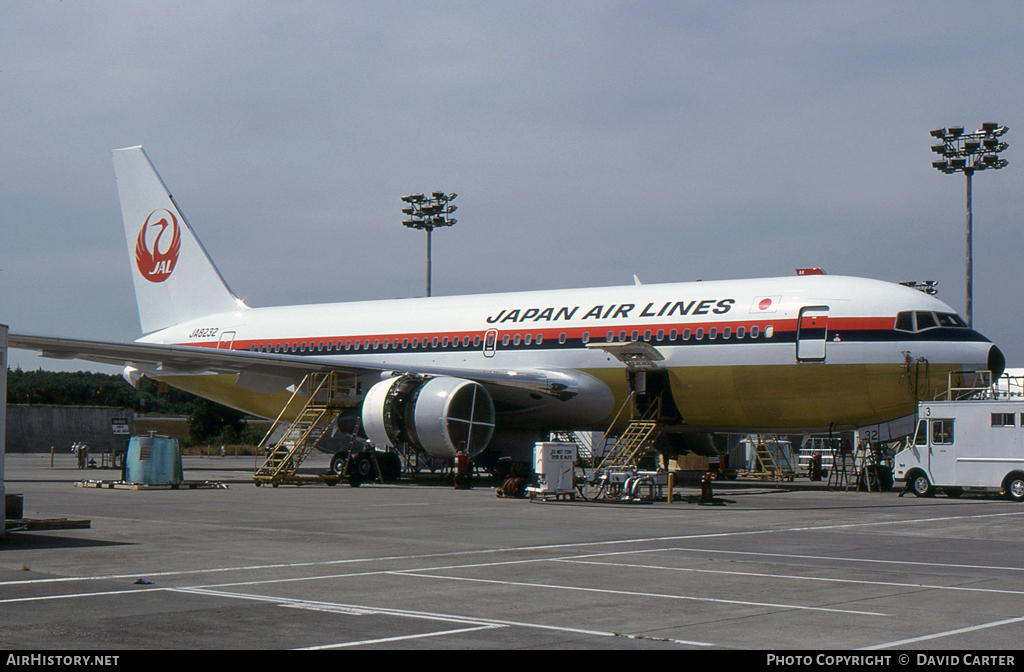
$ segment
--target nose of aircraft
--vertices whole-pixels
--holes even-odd
[[[993,380],[997,380],[1004,373],[1006,362],[1005,357],[1001,351],[997,346],[992,345],[988,352],[988,357],[987,366],[988,370],[992,372]]]

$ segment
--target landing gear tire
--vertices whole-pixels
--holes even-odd
[[[354,465],[355,471],[363,481],[373,478],[375,471],[373,463],[370,457],[366,455],[362,455],[357,458]]]
[[[375,474],[373,463],[371,459],[368,455],[363,453],[352,456],[348,466],[349,481],[350,487],[359,487],[364,480],[372,479]]]
[[[918,497],[930,497],[934,494],[934,490],[927,476],[923,474],[916,474],[911,481],[911,489],[914,495]]]
[[[348,459],[348,451],[340,451],[332,457],[330,464],[330,470],[333,474],[341,476],[344,472],[346,463]]]
[[[1018,502],[1024,502],[1024,475],[1016,474],[1008,476],[1004,482],[1004,491],[1007,497],[1013,501]]]

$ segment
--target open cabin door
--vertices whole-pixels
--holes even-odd
[[[796,359],[800,362],[823,362],[826,358],[826,347],[829,306],[804,306],[799,312],[796,339]]]

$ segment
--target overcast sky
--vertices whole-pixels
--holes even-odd
[[[235,293],[252,306],[423,296],[425,235],[402,227],[399,196],[435,189],[458,192],[458,225],[434,235],[434,295],[631,283],[634,272],[646,283],[789,275],[798,267],[820,266],[830,273],[891,280],[938,280],[941,300],[964,310],[964,178],[935,172],[929,129],[960,124],[972,131],[988,120],[1008,125],[1008,168],[975,177],[975,326],[1005,350],[1010,366],[1022,366],[1024,161],[1024,2],[755,2],[611,1],[119,2],[0,1],[0,320],[16,332],[129,341],[140,335],[110,151],[142,144]],[[12,352],[12,363],[27,368],[62,368],[33,354]]]

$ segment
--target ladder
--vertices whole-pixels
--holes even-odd
[[[630,422],[614,445],[597,466],[597,470],[621,469],[635,467],[639,459],[649,451],[662,431],[656,419],[639,419]]]
[[[758,435],[752,436],[756,468],[747,475],[770,480],[784,480],[793,481],[795,477],[795,471],[783,445],[779,442],[778,438],[772,435]]]
[[[839,489],[849,490],[851,486],[856,487],[860,473],[860,463],[863,459],[863,454],[859,448],[851,450],[847,444],[841,440],[835,442],[832,448],[832,467],[829,473],[827,487]]]
[[[635,469],[639,460],[653,449],[654,443],[660,435],[662,430],[660,423],[661,399],[659,398],[649,406],[646,413],[637,419],[632,419],[610,449],[605,452],[601,459],[595,466],[595,478],[611,470]],[[634,391],[628,398],[603,438],[603,444],[607,445],[614,426],[626,407],[630,406],[635,411],[636,394]]]
[[[315,477],[299,477],[297,471],[304,460],[326,434],[343,407],[340,401],[345,390],[340,384],[336,373],[309,373],[296,388],[291,397],[259,445],[260,450],[268,452],[265,461],[254,471],[253,478],[257,487],[267,483],[275,487],[282,483],[299,485],[311,482],[325,482],[332,486],[338,482],[340,476],[322,474]],[[302,391],[306,392],[305,402],[279,441],[267,451],[271,436],[276,428],[284,423],[283,419],[302,397]]]

